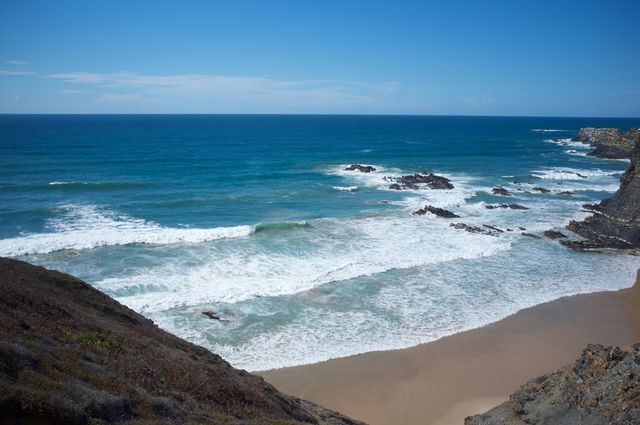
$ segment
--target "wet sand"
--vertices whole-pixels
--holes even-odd
[[[313,401],[373,425],[439,425],[462,424],[466,416],[483,412],[506,400],[509,395],[531,378],[553,371],[574,361],[588,342],[625,347],[640,340],[640,279],[633,288],[618,291],[597,293],[567,297],[523,310],[496,323],[408,349],[369,353],[308,365],[261,372],[263,377],[283,392]]]

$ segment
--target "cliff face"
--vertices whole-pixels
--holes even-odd
[[[633,128],[623,134],[619,129],[611,128],[582,128],[573,140],[588,144],[596,148],[587,155],[605,158],[616,159],[629,158],[635,146],[640,140],[640,130]]]
[[[587,239],[586,241],[577,242],[573,241],[563,241],[564,244],[576,249],[601,248],[618,248],[627,249],[640,247],[640,144],[636,144],[632,153],[630,166],[622,176],[620,188],[612,197],[603,201],[592,209],[593,215],[581,222],[571,221],[567,228]]]
[[[284,395],[258,377],[232,367],[217,355],[161,330],[148,320],[76,278],[18,261],[0,258],[0,424],[99,424],[103,423],[170,424],[192,423],[221,424],[320,424],[343,425],[360,423],[309,402]]]
[[[579,424],[586,425],[613,424],[628,425],[640,423],[640,344],[635,344],[633,352],[626,352],[616,348],[593,345],[588,346],[574,365],[567,366],[553,373],[531,380],[512,395],[508,401],[484,414],[466,418],[465,425],[534,425],[538,424],[571,425]]]

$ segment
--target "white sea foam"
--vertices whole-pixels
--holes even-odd
[[[87,182],[77,181],[79,182],[73,181],[69,182],[65,181],[54,181],[47,183],[52,186],[61,185],[84,185],[88,184]]]
[[[204,242],[224,238],[247,236],[256,230],[253,226],[220,227],[207,229],[163,227],[155,223],[120,214],[91,205],[71,205],[60,208],[62,216],[49,221],[48,226],[52,231],[47,233],[33,233],[0,240],[0,256],[17,256],[40,253],[47,253],[68,249],[81,250],[105,246],[135,244],[167,244]]]
[[[341,283],[339,294],[333,295],[330,287],[323,294],[311,292],[299,295],[306,298],[304,313],[281,325],[250,335],[233,345],[220,342],[219,335],[231,328],[245,326],[244,316],[255,314],[261,307],[239,306],[232,321],[225,325],[202,318],[198,308],[168,312],[151,316],[161,325],[220,354],[236,366],[255,371],[310,363],[372,351],[405,348],[497,321],[524,308],[565,296],[602,290],[614,290],[628,287],[633,281],[639,260],[624,256],[608,257],[568,253],[551,241],[543,239],[523,244],[518,248],[479,260],[453,262],[444,267],[426,265],[409,273],[394,274],[382,285],[376,285],[377,278],[368,279],[366,284],[379,286],[380,290],[364,299],[358,295],[358,286]],[[594,276],[584,277],[585,260],[592,265]],[[341,297],[342,303],[321,300],[331,295]]]
[[[543,133],[562,132],[566,132],[570,130],[556,129],[533,129],[531,130],[532,132]]]
[[[349,186],[345,187],[341,186],[333,186],[333,189],[338,191],[342,191],[351,192],[357,191],[358,187],[359,186]]]
[[[538,170],[534,170],[532,174],[542,179],[557,180],[581,180],[588,179],[592,177],[612,176],[620,174],[620,171],[605,170],[597,169],[579,169],[567,167],[548,167]]]
[[[327,174],[340,176],[365,186],[371,187],[386,188],[391,183],[384,179],[388,176],[393,178],[401,176],[399,169],[393,168],[388,168],[380,165],[362,164],[362,165],[375,167],[375,171],[364,173],[357,170],[350,171],[345,169],[350,165],[348,164],[342,164],[340,165],[334,166],[325,171]]]
[[[586,151],[594,149],[593,147],[587,144],[578,141],[574,141],[569,138],[565,138],[561,139],[548,139],[544,140],[545,142],[572,148],[575,149],[586,150]]]
[[[440,263],[462,258],[474,258],[493,254],[510,246],[510,240],[464,232],[449,227],[449,222],[426,220],[422,217],[395,216],[323,221],[306,230],[304,239],[300,242],[289,241],[285,249],[276,251],[259,244],[236,240],[233,244],[225,244],[224,248],[212,245],[199,246],[196,257],[202,259],[194,266],[192,255],[182,255],[153,267],[141,270],[132,275],[101,280],[94,283],[105,291],[118,291],[120,301],[141,312],[150,312],[169,309],[179,306],[190,306],[213,302],[237,302],[261,296],[279,296],[308,290],[327,283],[380,273],[393,269],[404,269],[431,263]],[[168,292],[152,293],[136,290],[155,283],[171,288]]]

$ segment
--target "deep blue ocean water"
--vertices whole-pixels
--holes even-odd
[[[575,253],[546,238],[534,239],[521,235],[520,226],[537,235],[550,228],[562,229],[570,220],[586,216],[580,205],[610,197],[629,162],[587,157],[588,147],[568,141],[583,126],[639,128],[640,119],[353,116],[134,115],[74,116],[34,116],[0,115],[0,253],[77,275],[176,334],[216,351],[236,366],[256,370],[313,362],[368,351],[410,346],[495,321],[526,307],[570,294],[631,287],[640,259],[620,253]],[[454,190],[392,191],[383,177],[419,172],[425,169],[452,179]],[[468,233],[449,226],[451,222],[494,225],[506,230],[497,237]],[[458,219],[413,216],[411,212],[427,204],[449,209],[462,217]],[[518,202],[530,210],[486,210],[485,203]],[[371,164],[378,170],[371,174],[343,171],[350,163]],[[510,198],[490,194],[495,185],[512,191]],[[223,321],[210,320],[200,312],[211,309],[221,314]],[[531,190],[538,185],[552,191],[544,194]]]

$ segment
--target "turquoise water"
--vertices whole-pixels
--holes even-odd
[[[639,127],[640,119],[606,119],[349,116],[4,116],[0,116],[0,253],[75,274],[174,333],[216,351],[236,366],[256,370],[308,363],[367,351],[406,347],[495,321],[520,309],[566,295],[631,286],[640,259],[619,253],[593,254],[571,252],[548,238],[532,239],[521,235],[520,227],[537,234],[586,215],[579,206],[611,196],[628,162],[587,157],[584,145],[549,140],[570,138],[582,126]],[[453,190],[391,191],[383,177],[419,172],[426,169],[452,179]],[[469,233],[449,227],[450,222],[494,225],[506,230],[497,237]],[[448,209],[462,216],[458,220],[411,216],[411,212],[428,204]],[[530,210],[488,210],[485,203],[518,202]],[[349,163],[373,164],[378,170],[369,174],[343,171]],[[489,193],[498,184],[514,194],[505,198]],[[223,321],[210,320],[200,312],[211,309],[221,314]],[[534,186],[546,187],[551,193],[531,192]]]

